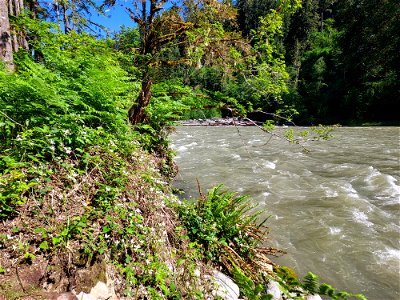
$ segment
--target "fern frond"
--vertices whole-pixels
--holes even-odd
[[[308,272],[306,276],[304,278],[302,287],[306,290],[313,294],[317,293],[317,289],[319,282],[319,277],[311,272]]]

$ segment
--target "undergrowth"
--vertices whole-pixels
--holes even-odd
[[[2,224],[0,235],[0,294],[5,294],[7,299],[13,299],[42,290],[68,291],[72,288],[86,290],[95,285],[97,279],[105,280],[111,276],[117,294],[122,299],[213,299],[215,287],[211,275],[213,269],[221,269],[235,279],[241,287],[242,296],[248,299],[269,299],[262,287],[271,278],[278,279],[288,292],[299,287],[311,293],[317,292],[316,278],[310,277],[303,283],[273,264],[267,256],[281,254],[277,249],[259,246],[265,242],[267,230],[247,198],[224,190],[222,186],[216,186],[194,203],[180,202],[172,195],[169,181],[174,174],[173,155],[167,140],[168,126],[173,119],[181,116],[196,99],[196,95],[182,89],[179,81],[163,94],[163,85],[155,86],[157,95],[149,109],[150,123],[132,128],[127,122],[127,110],[138,86],[133,76],[119,66],[119,53],[112,51],[108,41],[98,41],[86,35],[55,33],[56,29],[45,23],[28,20],[23,24],[27,30],[36,31],[39,38],[29,42],[41,58],[35,58],[29,53],[22,51],[16,57],[17,72],[11,74],[0,69],[0,220]],[[345,299],[349,294],[340,293],[327,285],[319,285],[318,292]],[[40,268],[41,273],[34,269],[34,283],[22,283],[20,274],[32,272],[32,266]],[[94,278],[86,278],[86,283],[79,280],[88,270],[100,269]],[[177,108],[170,105],[180,96],[181,103]],[[179,92],[188,93],[184,98]]]
[[[198,201],[194,202],[188,202],[178,207],[180,219],[188,231],[188,235],[189,239],[197,242],[202,250],[205,258],[219,264],[224,265],[227,270],[231,270],[235,264],[247,272],[248,277],[254,274],[254,270],[263,254],[277,254],[281,251],[271,248],[265,248],[259,247],[260,243],[266,239],[267,229],[264,225],[266,220],[258,224],[255,223],[262,212],[254,213],[249,213],[255,207],[249,203],[250,199],[245,196],[240,196],[234,193],[223,190],[223,186],[219,185],[209,190],[207,195],[202,195]],[[272,262],[265,256],[266,263]],[[271,270],[263,270],[267,273]],[[262,269],[259,264],[258,268]]]
[[[86,35],[54,33],[55,29],[43,23],[24,23],[31,30],[40,31],[40,40],[31,41],[33,47],[42,57],[38,62],[28,53],[20,52],[16,58],[17,72],[12,74],[0,70],[0,218],[3,223],[0,235],[0,275],[8,284],[0,287],[0,294],[6,293],[10,299],[31,289],[20,282],[19,273],[29,270],[30,264],[42,266],[45,270],[34,289],[40,288],[67,291],[73,286],[84,288],[78,281],[80,272],[104,261],[108,263],[107,272],[114,276],[116,293],[121,297],[172,299],[183,297],[201,299],[208,290],[206,279],[192,276],[196,269],[201,269],[201,274],[205,274],[206,263],[198,263],[198,251],[188,242],[179,240],[176,230],[177,214],[166,205],[169,193],[168,181],[173,173],[172,156],[165,138],[166,134],[153,124],[146,128],[131,128],[127,122],[127,109],[136,90],[134,79],[118,65],[118,54],[112,51],[107,41],[97,41]]]

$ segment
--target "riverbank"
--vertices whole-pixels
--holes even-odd
[[[231,276],[236,275],[251,281],[256,286],[262,269],[269,278],[274,278],[274,264],[264,255],[268,253],[274,254],[274,250],[256,246],[265,238],[261,233],[261,227],[254,227],[251,223],[254,217],[242,215],[238,205],[245,199],[221,190],[200,199],[199,206],[182,203],[174,196],[168,182],[171,178],[161,174],[166,161],[135,147],[130,149],[129,155],[118,152],[116,147],[108,148],[100,146],[88,147],[84,161],[71,156],[21,168],[21,180],[33,183],[25,192],[21,192],[21,201],[13,207],[14,212],[2,220],[0,240],[0,299],[99,299],[220,299],[239,299],[239,287],[221,271]],[[7,183],[12,179],[6,174],[2,174],[2,182]],[[8,187],[3,185],[1,189],[2,196]],[[229,224],[228,231],[219,229]],[[241,232],[249,232],[244,237]],[[253,255],[245,254],[244,249]]]
[[[125,154],[118,151],[117,147],[106,147],[99,145],[87,148],[84,157],[69,156],[30,165],[20,166],[18,182],[27,182],[28,187],[19,193],[20,201],[14,204],[12,213],[2,220],[0,239],[0,299],[99,299],[216,299],[236,285],[236,297],[223,295],[223,299],[237,299],[249,295],[265,294],[265,290],[254,290],[262,283],[261,274],[266,278],[278,278],[275,272],[277,267],[265,254],[275,254],[275,250],[258,246],[265,238],[261,227],[252,224],[253,217],[241,215],[246,199],[224,191],[215,190],[212,194],[202,196],[197,206],[180,202],[173,194],[168,182],[171,178],[162,174],[166,161],[135,147]],[[3,173],[1,191],[3,199],[12,187],[12,173]],[[232,283],[226,275],[235,279],[238,285]]]
[[[177,125],[188,126],[255,126],[257,123],[248,119],[236,118],[215,118],[213,119],[201,119],[187,120],[179,121],[178,120]]]
[[[181,225],[174,204],[178,200],[172,194],[167,177],[159,172],[166,161],[135,147],[131,148],[128,155],[121,153],[114,147],[94,146],[86,149],[85,161],[71,157],[34,166],[35,171],[26,167],[22,168],[20,180],[35,181],[34,185],[21,194],[21,201],[14,208],[14,213],[2,221],[0,240],[0,299],[153,299],[172,299],[176,296],[192,299],[199,295],[207,297],[213,293],[213,283],[209,274],[213,273],[213,268],[184,237],[186,231]],[[2,183],[11,178],[6,174],[2,174]],[[8,186],[1,186],[2,196]],[[37,177],[33,178],[28,174],[33,171]]]

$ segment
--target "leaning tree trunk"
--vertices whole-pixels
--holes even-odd
[[[12,40],[10,32],[10,26],[9,22],[8,9],[7,0],[0,0],[0,59],[4,62],[6,66],[9,70],[13,70],[15,68],[13,62],[12,44]]]
[[[148,118],[145,110],[148,105],[149,105],[152,94],[151,93],[152,82],[149,78],[145,78],[142,82],[142,87],[136,102],[129,110],[128,115],[130,123],[133,125],[146,122]]]

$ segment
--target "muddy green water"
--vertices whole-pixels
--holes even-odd
[[[400,299],[400,128],[388,127],[354,128],[338,128],[335,132],[335,138],[331,141],[307,143],[310,153],[304,153],[301,148],[265,134],[255,127],[180,127],[170,136],[177,154],[176,159],[180,170],[174,185],[186,191],[186,198],[197,198],[197,178],[204,189],[223,182],[228,188],[251,196],[261,209],[267,208],[270,244],[283,249],[289,253],[274,261],[294,268],[302,277],[309,271],[318,274],[322,280],[342,290],[364,294],[368,299],[381,300]]]

